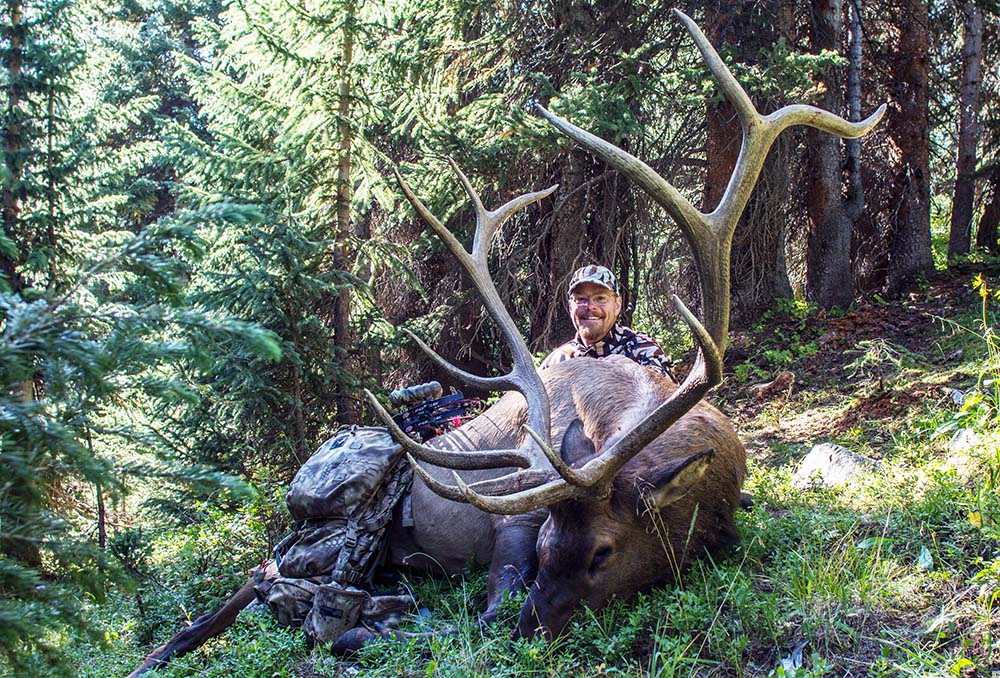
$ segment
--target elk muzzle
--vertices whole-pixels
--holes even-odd
[[[540,587],[537,582],[532,587],[520,613],[517,627],[513,634],[513,638],[531,638],[540,635],[548,642],[561,635],[581,600],[578,592],[564,588]]]

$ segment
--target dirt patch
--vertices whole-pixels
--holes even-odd
[[[898,418],[907,412],[914,406],[923,402],[922,398],[908,391],[888,390],[860,400],[853,405],[836,424],[836,431],[843,432],[851,429],[865,421]]]

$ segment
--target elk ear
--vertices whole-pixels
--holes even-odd
[[[589,459],[597,453],[594,444],[585,434],[583,423],[579,418],[575,418],[565,430],[560,449],[560,455],[567,464],[573,464],[582,459]]]
[[[657,508],[662,509],[686,495],[692,488],[695,483],[699,482],[714,459],[715,449],[710,448],[673,461],[664,469],[653,484],[654,488],[652,494]]]

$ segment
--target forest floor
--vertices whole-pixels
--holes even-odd
[[[691,566],[680,583],[579,615],[564,638],[553,644],[508,638],[521,601],[509,601],[495,626],[481,628],[474,622],[485,601],[486,577],[481,569],[447,580],[412,582],[430,616],[413,619],[411,629],[454,631],[428,645],[374,644],[349,661],[306,650],[300,634],[279,628],[266,611],[242,616],[233,629],[158,673],[165,676],[429,676],[712,676],[802,678],[817,676],[1000,676],[1000,448],[997,431],[1000,377],[997,359],[995,297],[984,301],[971,282],[979,274],[995,289],[1000,271],[970,267],[932,278],[898,301],[871,300],[843,314],[825,314],[795,302],[781,300],[753,328],[732,333],[724,384],[710,399],[732,418],[749,454],[746,488],[756,505],[737,517],[743,542],[734,554],[719,562],[700,561]],[[179,627],[176,610],[204,610],[204,591],[191,591],[190,572],[197,572],[217,594],[240,580],[241,572],[218,584],[207,575],[209,556],[246,540],[247,515],[218,515],[186,542],[160,549],[155,621],[138,622],[125,593],[99,613],[115,648],[80,645],[80,676],[119,675],[135,667],[136,659]],[[835,487],[792,483],[801,458],[817,443],[837,443],[873,463],[851,482]],[[761,388],[778,376],[780,387]]]
[[[768,314],[750,330],[734,332],[726,358],[726,380],[717,393],[716,402],[733,420],[748,450],[751,463],[772,465],[789,461],[775,452],[785,445],[801,445],[807,442],[836,439],[860,427],[871,435],[864,447],[877,460],[890,432],[924,409],[946,406],[977,378],[976,360],[982,355],[966,355],[967,351],[986,350],[954,338],[967,328],[974,330],[980,298],[970,281],[984,270],[981,266],[937,275],[904,299],[890,302],[875,300],[861,303],[847,313],[829,315],[790,305]],[[761,384],[754,376],[772,379],[787,370],[793,381],[788,386],[757,396]]]
[[[941,507],[956,521],[978,527],[999,517],[976,509],[996,510],[998,483],[991,476],[997,474],[995,387],[995,339],[988,335],[996,325],[990,296],[986,302],[972,282],[977,275],[993,290],[999,270],[979,265],[938,274],[898,301],[870,300],[843,314],[827,315],[792,304],[767,315],[749,331],[735,332],[727,358],[727,381],[720,389],[718,404],[733,420],[746,446],[752,475],[766,474],[769,469],[791,472],[814,443],[835,442],[873,462],[874,468],[898,474],[897,481],[912,482],[913,499],[934,488],[929,476],[946,476],[976,501]],[[1000,622],[996,582],[998,547],[995,529],[991,539],[950,545],[965,557],[949,556],[929,565],[917,556],[917,569],[937,570],[935,584],[918,586],[923,604],[881,606],[862,615],[867,622],[851,625],[853,642],[844,643],[816,675],[929,675],[1000,676],[1000,643],[989,627]],[[772,648],[761,648],[759,656],[744,655],[746,675],[810,675],[808,659],[796,670],[782,672],[785,660]],[[788,512],[780,503],[764,508],[773,519],[781,520]],[[884,638],[895,633],[912,644],[899,646]],[[896,665],[891,658],[901,648],[910,661]],[[916,530],[937,539],[929,520]],[[949,559],[959,560],[950,571],[941,566]],[[779,379],[772,383],[755,381],[754,376]],[[992,578],[994,582],[984,588],[975,584]]]

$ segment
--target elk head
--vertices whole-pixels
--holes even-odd
[[[635,364],[630,384],[644,383],[649,407],[639,404],[623,417],[615,433],[593,441],[583,434],[588,422],[568,426],[558,453],[551,444],[549,394],[510,315],[501,302],[487,269],[486,254],[498,224],[513,212],[550,194],[556,187],[520,197],[493,211],[486,210],[464,174],[452,161],[452,167],[476,209],[477,225],[472,251],[467,251],[396,175],[405,195],[464,267],[511,348],[514,365],[509,374],[490,378],[475,376],[450,365],[416,337],[412,337],[449,375],[479,388],[518,390],[527,400],[528,416],[525,443],[517,449],[447,452],[419,444],[407,438],[369,392],[368,399],[406,451],[417,473],[439,496],[471,504],[486,512],[511,515],[548,507],[550,515],[541,528],[537,544],[539,571],[519,621],[518,634],[558,634],[581,599],[598,608],[613,594],[629,594],[675,575],[689,553],[683,536],[697,539],[690,552],[723,545],[736,539],[732,516],[738,505],[745,464],[743,449],[726,418],[701,400],[720,381],[729,319],[729,264],[732,235],[775,138],[791,125],[808,125],[848,139],[864,135],[881,120],[885,105],[864,122],[852,123],[821,109],[803,105],[788,106],[762,117],[693,20],[674,9],[675,15],[684,23],[728,100],[732,103],[743,125],[743,144],[732,176],[717,209],[704,215],[663,178],[637,158],[536,105],[537,112],[565,134],[632,179],[668,212],[678,225],[693,252],[703,297],[702,324],[675,295],[674,304],[694,335],[699,355],[685,381],[676,388]],[[453,486],[433,480],[417,461],[454,470],[515,469],[492,479],[468,484],[455,472]],[[597,370],[585,364],[603,361],[568,361],[546,372]],[[653,525],[667,522],[672,536],[664,546]],[[578,378],[573,386],[594,389],[594,383]]]

